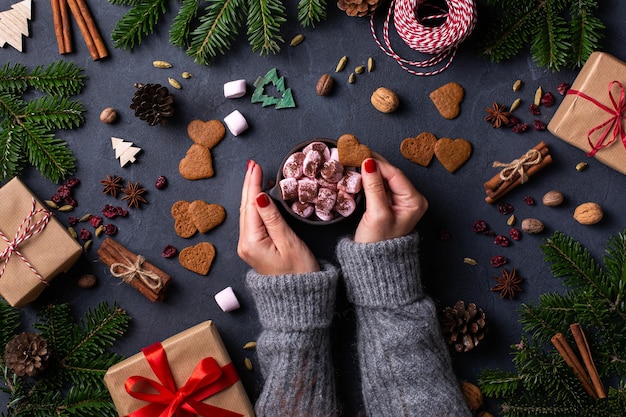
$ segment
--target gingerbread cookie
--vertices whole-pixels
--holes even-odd
[[[448,172],[453,173],[461,167],[469,158],[472,152],[472,147],[471,143],[464,139],[459,138],[454,140],[449,138],[441,138],[435,143],[434,154]]]
[[[202,145],[210,149],[216,146],[225,136],[226,131],[224,125],[221,121],[217,120],[201,121],[203,120],[192,120],[187,127],[188,136],[197,144]]]
[[[190,202],[183,200],[174,203],[171,209],[171,214],[175,221],[174,227],[175,231],[179,236],[184,238],[188,238],[192,236],[196,233],[197,229],[192,217],[189,213]]]
[[[360,167],[364,160],[371,157],[371,150],[367,146],[360,143],[357,137],[351,134],[343,134],[338,140],[337,145],[339,162],[345,167]]]
[[[401,154],[407,159],[422,166],[427,167],[431,162],[435,152],[435,146],[437,139],[431,132],[422,132],[416,137],[404,139],[401,144],[400,147]]]
[[[188,150],[185,157],[179,162],[179,172],[183,178],[190,180],[197,180],[212,177],[214,173],[211,153],[208,147],[194,143]]]
[[[226,215],[225,208],[218,204],[209,204],[201,200],[195,200],[189,205],[188,210],[193,222],[200,233],[205,233],[224,222]]]
[[[207,275],[209,271],[216,254],[215,248],[210,242],[202,242],[196,245],[182,249],[179,254],[178,259],[180,264],[185,268],[201,275]]]
[[[457,117],[460,112],[460,104],[464,97],[464,90],[462,86],[455,82],[451,82],[446,84],[431,92],[429,96],[440,114],[447,119],[453,119]]]

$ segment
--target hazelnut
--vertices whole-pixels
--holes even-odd
[[[316,85],[316,91],[317,95],[322,96],[326,96],[331,92],[334,85],[334,81],[332,77],[327,74],[323,74],[318,81]]]
[[[96,284],[97,280],[95,276],[90,274],[86,274],[80,276],[77,281],[77,285],[81,288],[85,289],[94,287]]]
[[[398,108],[399,104],[399,99],[397,95],[391,90],[385,87],[381,87],[374,91],[371,97],[371,102],[374,107],[379,111],[385,113],[390,113],[394,111]]]
[[[544,205],[550,207],[554,207],[558,206],[563,203],[564,199],[564,197],[562,193],[558,191],[554,190],[548,192],[542,197],[542,201]]]
[[[483,396],[481,391],[479,387],[474,384],[467,381],[463,381],[460,386],[462,394],[463,395],[468,406],[472,411],[476,410],[482,406],[483,402]]]
[[[523,220],[522,219],[521,228],[522,230],[527,233],[532,234],[536,234],[542,232],[544,229],[544,224],[540,220],[532,218],[527,218]]]
[[[601,206],[596,203],[592,202],[587,202],[580,205],[575,209],[574,213],[573,218],[581,224],[586,225],[591,225],[599,222],[603,217],[603,212]]]
[[[100,115],[100,119],[103,123],[107,124],[111,124],[115,122],[117,119],[117,112],[114,108],[110,107],[107,107],[102,111]]]

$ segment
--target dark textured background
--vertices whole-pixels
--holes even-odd
[[[349,18],[330,3],[328,19],[313,29],[301,29],[297,23],[294,2],[288,2],[289,21],[281,29],[287,42],[296,34],[303,33],[307,39],[297,47],[284,46],[281,54],[263,57],[252,52],[242,36],[226,56],[216,59],[211,67],[196,65],[184,52],[168,43],[168,30],[179,3],[168,2],[169,11],[155,32],[132,52],[114,49],[109,38],[116,22],[126,13],[127,7],[91,2],[91,9],[110,51],[109,59],[93,62],[74,24],[74,54],[58,56],[48,1],[34,1],[30,37],[24,39],[23,54],[8,46],[0,50],[0,62],[22,63],[32,68],[62,59],[82,67],[88,79],[79,100],[86,106],[86,123],[76,130],[58,132],[58,136],[66,140],[77,158],[76,176],[83,183],[74,191],[80,207],[72,214],[98,213],[105,204],[122,204],[101,191],[99,181],[109,174],[146,185],[148,204],[113,222],[121,229],[115,238],[134,252],[141,254],[174,277],[165,302],[152,304],[131,287],[119,284],[96,259],[96,244],[66,276],[60,277],[32,304],[22,309],[24,324],[31,323],[38,308],[49,302],[69,302],[77,317],[101,302],[117,303],[133,317],[130,329],[114,349],[127,356],[209,318],[215,321],[253,401],[260,391],[260,375],[243,368],[244,343],[257,337],[260,325],[243,283],[247,267],[236,255],[240,190],[247,160],[254,159],[264,167],[268,180],[273,177],[285,153],[297,143],[315,137],[336,138],[347,131],[403,169],[430,203],[430,209],[420,224],[423,277],[426,288],[442,308],[461,300],[476,303],[485,310],[491,329],[485,341],[473,352],[453,356],[459,377],[475,381],[481,368],[511,368],[509,346],[521,339],[517,311],[521,303],[535,303],[541,293],[563,290],[561,282],[552,276],[538,246],[557,229],[580,241],[600,260],[608,236],[624,229],[623,204],[624,175],[585,157],[583,152],[544,132],[529,131],[519,136],[507,129],[498,130],[483,121],[485,107],[496,101],[509,105],[518,95],[525,101],[518,113],[529,124],[534,119],[526,109],[539,85],[560,99],[555,86],[574,80],[577,70],[550,71],[536,66],[526,51],[507,63],[495,64],[478,56],[474,46],[481,32],[491,23],[480,6],[477,30],[462,46],[452,66],[440,75],[423,78],[408,74],[378,48],[371,37],[368,19]],[[494,245],[491,239],[472,233],[472,222],[482,218],[498,233],[507,234],[506,217],[484,202],[483,182],[495,175],[491,162],[513,160],[542,140],[548,143],[555,162],[503,199],[514,205],[516,218],[535,217],[545,222],[546,230],[538,236],[526,235],[506,249]],[[251,128],[239,137],[228,135],[213,151],[215,177],[194,182],[183,179],[176,170],[190,143],[185,127],[191,119],[221,119],[236,108],[244,114]],[[352,312],[340,291],[333,337],[340,394],[346,416],[355,416],[362,409],[354,349]],[[438,137],[465,138],[473,144],[473,157],[459,170],[451,175],[435,159],[427,169],[406,161],[399,152],[400,141],[428,130]],[[152,127],[135,117],[129,107],[135,82],[167,84],[168,75],[180,80],[183,90],[169,89],[176,97],[176,114],[168,127]],[[225,206],[228,215],[224,224],[206,234],[184,240],[175,235],[169,211],[173,201],[200,199]],[[275,67],[293,91],[298,108],[281,110],[250,103],[253,81]],[[170,243],[179,249],[206,240],[217,246],[217,256],[208,276],[199,276],[182,268],[175,259],[162,259],[161,250]],[[626,36],[621,25],[626,12],[623,1],[602,1],[600,16],[607,25],[604,49],[624,61]],[[333,227],[293,226],[320,258],[332,259],[335,241],[355,229],[355,220]],[[502,300],[490,288],[498,271],[489,265],[490,256],[503,254],[525,279],[522,293],[514,300]],[[440,117],[427,94],[450,80],[458,82],[466,89],[460,116],[452,121]],[[398,93],[402,107],[393,114],[381,114],[368,103],[371,92],[382,85]],[[125,138],[143,149],[136,163],[121,169],[110,145],[110,136]],[[582,227],[571,218],[575,206],[593,200],[606,210],[602,223]],[[21,177],[40,199],[48,199],[58,187],[29,167]],[[372,73],[359,75],[355,84],[346,83],[349,72],[333,73],[336,63],[343,54],[349,56],[348,71],[374,57],[377,66]],[[212,295],[232,285],[243,307],[232,313],[221,312]],[[224,99],[223,83],[242,78],[248,81],[248,95],[239,99]],[[321,73],[332,73],[337,83],[332,96],[318,97],[313,89]],[[566,203],[556,209],[541,206],[541,195],[554,188],[565,193]],[[100,283],[92,290],[79,290],[74,280],[85,271],[96,274]],[[121,114],[118,123],[104,126],[98,119],[101,109],[112,105]],[[169,188],[156,191],[153,184],[159,175],[168,176]],[[174,64],[170,70],[156,69],[150,64],[157,58]],[[541,119],[547,123],[557,106],[542,109]],[[589,169],[577,173],[575,164],[586,159]],[[517,94],[510,87],[517,78],[525,82]],[[522,201],[526,194],[539,203],[530,207]],[[464,256],[478,260],[476,267],[462,263]],[[13,1],[0,0],[0,10],[8,10]],[[399,46],[405,56],[418,59],[422,57]],[[442,242],[439,231],[447,230],[452,238]],[[183,81],[181,71],[190,71],[195,77]],[[58,216],[66,224],[67,213]]]

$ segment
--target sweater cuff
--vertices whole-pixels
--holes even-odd
[[[299,274],[273,275],[262,275],[253,270],[248,271],[246,278],[247,287],[255,301],[260,321],[263,327],[267,329],[283,331],[305,331],[329,327],[333,316],[338,275],[337,269],[330,264],[322,262],[321,266],[322,270],[318,272]]]
[[[373,308],[394,308],[408,304],[424,297],[419,275],[418,240],[417,232],[409,235],[374,243],[356,243],[351,239],[345,238],[340,241],[337,247],[337,256],[342,269],[349,300],[356,305]]]

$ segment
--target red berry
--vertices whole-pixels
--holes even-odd
[[[176,255],[178,251],[177,250],[174,246],[170,245],[168,245],[163,249],[162,253],[162,257],[166,258],[170,258],[175,256]]]
[[[103,227],[104,233],[108,235],[114,235],[117,233],[118,229],[114,224],[105,224]]]
[[[563,82],[557,86],[557,92],[558,90],[559,94],[564,95],[566,94],[570,87],[569,83]]]
[[[85,240],[85,241],[90,239],[91,237],[91,232],[88,230],[84,228],[81,228],[79,233],[80,239]]]
[[[90,225],[95,228],[99,227],[102,223],[103,220],[101,216],[92,215],[89,220]]]
[[[546,129],[546,125],[543,121],[539,120],[535,120],[533,123],[533,125],[534,129],[538,131],[542,131]]]
[[[497,235],[494,239],[494,243],[499,246],[505,247],[509,246],[510,242],[508,238],[506,236],[502,235]]]
[[[163,189],[167,186],[168,182],[166,177],[164,176],[159,176],[155,182],[155,187],[158,189]]]
[[[73,177],[66,180],[65,185],[70,188],[72,188],[80,184],[80,180],[76,178]]]
[[[535,203],[534,199],[530,196],[525,196],[524,198],[524,202],[528,205],[535,205]]]
[[[488,230],[488,226],[486,222],[482,220],[478,220],[474,222],[472,228],[473,232],[478,233],[482,233],[487,231]]]
[[[547,92],[542,96],[541,100],[541,104],[545,107],[549,107],[553,105],[555,100],[553,95],[549,92]]]
[[[497,205],[497,209],[500,214],[506,215],[510,214],[514,212],[514,208],[510,203],[504,202],[499,202]]]
[[[76,225],[79,222],[79,218],[74,216],[69,216],[68,219],[68,224],[72,226]]]
[[[515,133],[521,133],[525,132],[528,128],[528,125],[525,123],[519,123],[512,127],[512,131]]]
[[[498,255],[494,256],[490,259],[490,264],[495,268],[501,267],[502,266],[506,264],[508,260],[507,259],[506,257]]]
[[[521,232],[519,229],[515,228],[511,228],[509,231],[509,236],[514,240],[519,241],[521,238]]]
[[[540,110],[539,106],[533,103],[529,105],[529,112],[534,115],[538,115],[540,114]]]

